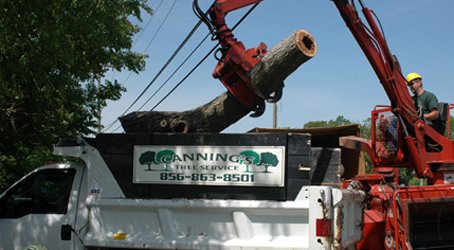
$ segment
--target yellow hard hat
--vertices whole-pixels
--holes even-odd
[[[409,73],[406,78],[407,82],[410,82],[416,79],[422,79],[421,75],[417,74],[419,73],[411,72],[413,73]]]

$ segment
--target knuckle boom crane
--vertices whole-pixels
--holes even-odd
[[[365,206],[363,236],[363,240],[357,244],[357,249],[443,249],[454,248],[454,234],[452,228],[454,224],[454,184],[446,180],[454,177],[454,142],[443,135],[444,131],[436,130],[419,117],[413,100],[407,89],[408,84],[402,73],[397,57],[393,55],[388,47],[383,33],[375,21],[373,11],[364,6],[361,0],[357,0],[368,25],[364,24],[357,11],[354,0],[332,0],[346,24],[368,60],[390,100],[390,106],[377,106],[372,113],[372,140],[350,136],[341,138],[340,143],[343,147],[365,150],[371,158],[373,169],[372,173],[364,176],[358,176],[351,180],[344,181],[344,187],[361,189],[369,193],[369,199]],[[213,78],[218,78],[234,97],[244,106],[254,112],[251,116],[258,117],[264,112],[264,100],[275,102],[281,98],[281,91],[272,98],[264,96],[259,90],[252,85],[249,73],[265,54],[267,49],[266,45],[261,42],[257,48],[248,49],[234,37],[232,30],[225,24],[225,16],[230,12],[240,8],[261,2],[261,0],[216,0],[207,13],[203,13],[198,6],[197,0],[194,0],[194,11],[209,28],[214,40],[219,40],[221,56],[213,73]],[[419,178],[427,178],[428,186],[399,187],[399,168],[412,168]],[[449,111],[454,105],[443,104],[440,116],[445,118],[444,123],[449,122]],[[394,126],[393,138],[385,136],[386,130]],[[384,112],[391,112],[393,120],[384,121]],[[391,142],[394,147],[392,155],[384,146]]]

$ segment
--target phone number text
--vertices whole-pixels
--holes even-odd
[[[179,181],[212,182],[220,181],[225,182],[249,182],[254,183],[255,179],[253,174],[214,174],[210,173],[210,174],[195,173],[188,175],[180,173],[160,173],[160,180],[167,181]]]

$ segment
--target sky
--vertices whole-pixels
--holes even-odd
[[[368,118],[375,105],[388,105],[389,101],[383,88],[363,53],[348,29],[332,1],[328,0],[263,0],[233,33],[248,48],[256,47],[260,42],[265,42],[270,49],[299,29],[304,29],[312,34],[317,45],[317,55],[302,65],[286,79],[282,98],[277,105],[278,109],[278,127],[300,128],[309,121],[334,119],[341,115],[350,120],[359,123]],[[454,83],[451,76],[454,72],[454,14],[454,0],[363,0],[364,4],[375,12],[380,20],[391,52],[398,57],[404,75],[411,72],[418,72],[423,78],[424,88],[434,93],[440,101],[454,103]],[[102,123],[106,126],[110,124],[125,111],[156,75],[197,22],[198,19],[192,11],[192,0],[148,0],[149,5],[156,11],[153,16],[143,15],[143,23],[136,23],[145,29],[133,38],[134,43],[133,50],[137,52],[144,52],[148,54],[145,70],[137,74],[128,72],[108,72],[104,78],[111,80],[116,79],[122,83],[127,90],[119,101],[110,102],[102,112]],[[211,76],[217,61],[211,56],[154,110],[159,111],[182,111],[192,109],[205,104],[226,91],[222,84]],[[137,103],[127,113],[140,110],[145,112],[156,105],[205,55],[216,43],[208,39],[164,87],[148,103],[144,104],[204,37],[208,32],[207,26],[202,25],[165,71],[161,74]],[[266,112],[259,118],[245,117],[225,130],[224,133],[242,133],[256,127],[268,128],[272,127],[272,105],[267,103]],[[250,7],[231,12],[227,17],[227,23],[230,28],[242,17]],[[105,132],[123,132],[119,122]],[[198,0],[202,9],[206,10],[212,1]],[[163,22],[168,12],[168,18]]]

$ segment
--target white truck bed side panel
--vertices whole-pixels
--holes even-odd
[[[309,249],[308,242],[309,229],[308,224],[309,205],[308,200],[287,202],[269,201],[221,200],[188,200],[184,199],[166,200],[99,199],[89,199],[88,204],[90,208],[90,220],[89,231],[84,240],[87,246],[143,248],[211,249]]]

